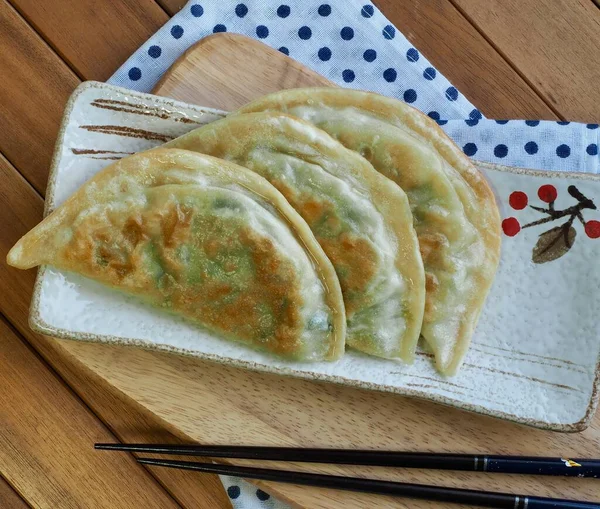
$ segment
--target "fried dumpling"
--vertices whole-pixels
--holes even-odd
[[[443,373],[452,374],[457,370],[465,353],[497,268],[500,250],[500,221],[495,199],[484,177],[444,133],[432,119],[402,102],[372,93],[334,88],[313,88],[281,91],[261,98],[240,109],[239,114],[268,110],[285,112],[311,122],[338,140],[348,148],[357,151],[370,161],[375,168],[403,188],[409,199],[426,271],[426,303],[422,334],[435,353],[438,369]]]
[[[399,358],[412,362],[421,327],[424,305],[424,274],[408,201],[403,191],[391,181],[380,174],[361,156],[345,148],[327,134],[308,123],[293,117],[277,113],[257,113],[229,117],[204,126],[170,142],[166,146],[194,150],[235,162],[267,178],[287,199],[306,221],[335,267],[342,288],[347,318],[347,345],[369,354],[387,358]]]
[[[156,149],[129,157],[109,166],[90,180],[16,244],[6,257],[10,265],[24,269],[43,264],[78,273],[138,297],[169,312],[177,314],[204,326],[222,336],[289,359],[309,361],[338,359],[344,352],[345,315],[339,282],[331,264],[306,224],[278,191],[259,175],[226,161],[183,150]]]

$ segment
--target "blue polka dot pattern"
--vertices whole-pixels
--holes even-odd
[[[363,56],[364,60],[368,62],[372,62],[376,59],[377,55],[376,51],[372,49],[367,49],[363,54]]]
[[[476,119],[479,120],[483,118],[482,114],[481,113],[478,109],[474,109],[469,113],[469,117],[472,119]]]
[[[318,10],[318,14],[321,16],[326,17],[330,15],[331,13],[331,6],[328,4],[323,4],[319,6]]]
[[[327,61],[331,59],[332,54],[331,50],[327,47],[323,47],[319,49],[318,54],[319,59],[323,61]]]
[[[263,25],[260,25],[256,27],[256,32],[257,36],[261,39],[268,37],[269,33],[269,31],[267,27]]]
[[[463,152],[468,156],[470,157],[474,156],[477,152],[478,149],[476,144],[471,142],[466,144],[465,144],[463,148]]]
[[[128,75],[131,81],[136,81],[140,79],[142,75],[141,70],[137,67],[133,67],[129,70]]]
[[[153,45],[149,47],[148,51],[148,55],[153,58],[158,58],[160,57],[162,53],[162,49],[158,46],[157,45]]]
[[[435,111],[432,111],[428,113],[428,116],[436,121],[438,125],[442,126],[446,124],[449,121],[441,119],[440,116],[439,112]]]
[[[198,4],[195,4],[191,6],[190,10],[191,14],[195,17],[200,17],[203,15],[204,11],[203,7],[202,6]]]
[[[298,36],[303,40],[307,40],[311,38],[312,34],[312,33],[311,29],[307,26],[302,26],[298,31]]]
[[[413,89],[409,89],[404,92],[403,97],[404,101],[408,103],[414,103],[417,99],[417,94],[415,90]]]
[[[355,78],[355,74],[353,70],[347,69],[342,72],[342,77],[344,81],[344,82],[349,83],[353,82]]]
[[[561,158],[566,158],[570,156],[571,150],[569,146],[565,144],[560,144],[556,149],[556,155]]]
[[[385,39],[389,40],[394,39],[395,35],[395,28],[391,25],[386,25],[382,31],[382,33]]]
[[[354,30],[350,27],[346,26],[345,28],[344,26],[340,32],[340,35],[343,40],[347,41],[351,40],[354,36]]]
[[[524,145],[524,149],[527,154],[532,155],[536,154],[539,151],[537,143],[533,141],[529,141]]]
[[[389,82],[393,82],[396,80],[397,76],[397,72],[396,70],[392,68],[388,68],[383,72],[383,76],[386,81]]]
[[[477,109],[473,109],[469,114],[469,118],[464,122],[469,126],[473,126],[477,125],[482,118],[482,114]]]
[[[372,5],[364,5],[361,10],[361,15],[366,18],[368,18],[372,17],[374,13],[374,9]]]
[[[291,11],[290,7],[287,5],[280,5],[277,10],[277,13],[278,17],[282,18],[286,18],[290,15]]]
[[[493,152],[496,158],[503,158],[507,156],[508,154],[508,148],[507,146],[503,144],[499,144],[494,147],[494,151]]]
[[[270,497],[270,495],[262,490],[261,489],[257,489],[256,494],[257,498],[262,501],[265,501],[269,499]]]
[[[450,101],[456,101],[458,97],[458,92],[456,88],[454,87],[449,87],[448,89],[447,87],[445,94],[446,98]]]
[[[227,490],[228,496],[232,499],[237,499],[240,495],[241,491],[239,487],[234,485],[235,486],[230,486]]]
[[[423,77],[428,80],[431,81],[435,79],[437,73],[435,69],[431,67],[427,67],[423,72]]]
[[[590,119],[588,124],[561,121],[488,120],[419,52],[420,48],[411,44],[384,16],[370,0],[351,2],[344,0],[271,1],[237,0],[214,2],[191,0],[185,7],[121,67],[110,82],[142,92],[149,92],[167,68],[191,45],[212,32],[235,32],[264,42],[319,72],[338,85],[373,91],[402,100],[413,101],[411,105],[429,113],[458,144],[464,150],[468,142],[477,146],[476,158],[514,166],[600,173],[600,157],[595,152],[600,149],[600,119]],[[250,494],[259,505],[255,495],[256,488],[246,488],[245,484],[234,480],[225,486],[236,485],[241,489],[240,499]],[[499,160],[494,154],[494,148],[500,144],[507,146],[508,154]],[[569,148],[556,150],[563,143]]]
[[[419,55],[418,51],[414,48],[410,48],[407,52],[406,56],[408,61],[411,62],[415,62],[419,60]]]
[[[173,38],[178,39],[182,37],[184,33],[184,29],[179,25],[175,25],[171,28],[170,32]]]

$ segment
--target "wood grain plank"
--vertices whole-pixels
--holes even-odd
[[[7,265],[6,258],[8,251],[20,237],[34,226],[43,218],[43,200],[8,161],[0,153],[0,202],[3,206],[0,212],[0,221],[2,225],[0,232],[0,279],[2,283],[2,290],[0,294],[0,311],[21,334],[29,330],[28,317],[31,292],[35,279],[36,270],[19,271]]]
[[[0,322],[0,420],[0,467],[2,476],[33,506],[42,508],[71,507],[128,508],[141,506],[151,508],[174,508],[179,506],[130,455],[102,455],[93,449],[94,442],[105,440],[111,441],[115,439],[90,411],[81,402],[18,337],[2,316]]]
[[[172,16],[178,12],[184,7],[188,0],[156,0],[167,13]]]
[[[104,379],[90,370],[65,349],[59,342],[48,338],[33,338],[33,333],[29,333],[28,338],[45,359],[50,360],[63,378],[94,411],[117,437],[121,442],[138,443],[180,443],[191,440],[167,422],[161,419],[131,398],[112,386]],[[171,495],[181,505],[186,508],[209,508],[220,509],[231,508],[231,502],[218,476],[194,473],[189,471],[173,470],[156,467],[147,467],[153,476]]]
[[[513,0],[452,0],[462,12],[511,63],[553,108],[569,121],[597,122],[600,118],[600,20],[600,10],[589,0],[555,0],[548,2]]]
[[[0,0],[0,69],[2,69],[2,87],[0,87],[0,123],[5,130],[0,139],[0,150],[22,173],[34,186],[38,192],[44,193],[49,165],[65,103],[73,89],[79,84],[79,79],[35,33],[15,10],[4,0]]]
[[[0,266],[0,279],[3,283],[3,290],[0,294],[0,309],[16,328],[58,372],[61,376],[94,411],[106,425],[121,441],[134,442],[171,442],[179,440],[156,416],[116,389],[86,368],[63,348],[56,340],[32,333],[27,323],[30,298],[36,271],[20,271],[10,268],[3,262]],[[4,260],[8,251],[17,239],[41,220],[43,211],[43,200],[6,160],[0,156],[0,202],[4,204],[0,220],[4,226],[0,232],[0,259]],[[153,475],[174,498],[185,507],[230,507],[229,500],[217,476],[200,476],[193,473],[154,468],[150,470]]]
[[[9,0],[25,18],[75,71],[81,78],[104,81],[142,44],[170,18],[154,0],[121,0],[117,2],[110,0],[79,0],[75,2],[68,0],[39,1],[35,0]]]
[[[26,503],[10,485],[6,481],[3,477],[0,476],[0,507],[4,508],[13,509],[26,509],[29,507]]]
[[[488,117],[500,119],[507,118],[521,118],[558,119],[557,115],[552,110],[470,23],[448,0],[429,0],[425,2],[418,0],[375,0],[374,2],[384,14],[456,87]]]

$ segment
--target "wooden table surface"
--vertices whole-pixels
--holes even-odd
[[[16,240],[41,219],[48,169],[63,108],[71,91],[83,80],[106,80],[131,53],[185,4],[183,0],[0,0],[0,152],[0,197],[2,219],[0,229],[0,499],[0,508],[42,507],[46,508],[229,507],[228,499],[216,477],[147,468],[137,464],[131,456],[93,453],[92,444],[97,441],[171,441],[177,439],[166,426],[142,407],[100,381],[63,351],[57,342],[30,332],[26,320],[35,272],[20,272],[6,267],[5,255]],[[401,0],[375,0],[378,7],[438,69],[448,77],[485,115],[495,118],[531,118],[600,122],[600,0]]]

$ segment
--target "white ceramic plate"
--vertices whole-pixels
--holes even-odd
[[[433,368],[430,355],[422,350],[412,366],[349,352],[336,363],[294,363],[281,361],[219,338],[86,279],[50,268],[40,269],[31,310],[31,324],[36,330],[51,335],[79,340],[128,344],[182,353],[238,366],[425,398],[477,412],[560,431],[577,431],[586,428],[597,405],[600,350],[600,238],[593,238],[600,212],[587,208],[580,209],[589,233],[577,217],[561,230],[572,214],[521,230],[516,236],[504,236],[500,266],[462,369],[457,376],[445,380]],[[90,177],[112,161],[130,153],[145,150],[223,116],[224,112],[208,109],[90,81],[80,86],[69,100],[56,148],[47,195],[46,213],[52,210]],[[496,191],[503,218],[514,217],[504,223],[507,229],[551,216],[524,205],[523,195],[513,195],[511,207],[508,199],[516,190],[526,194],[529,206],[549,207],[538,195],[539,187],[551,185],[558,192],[553,207],[558,212],[581,203],[567,191],[570,185],[600,206],[600,179],[594,176],[521,170],[478,163]]]

